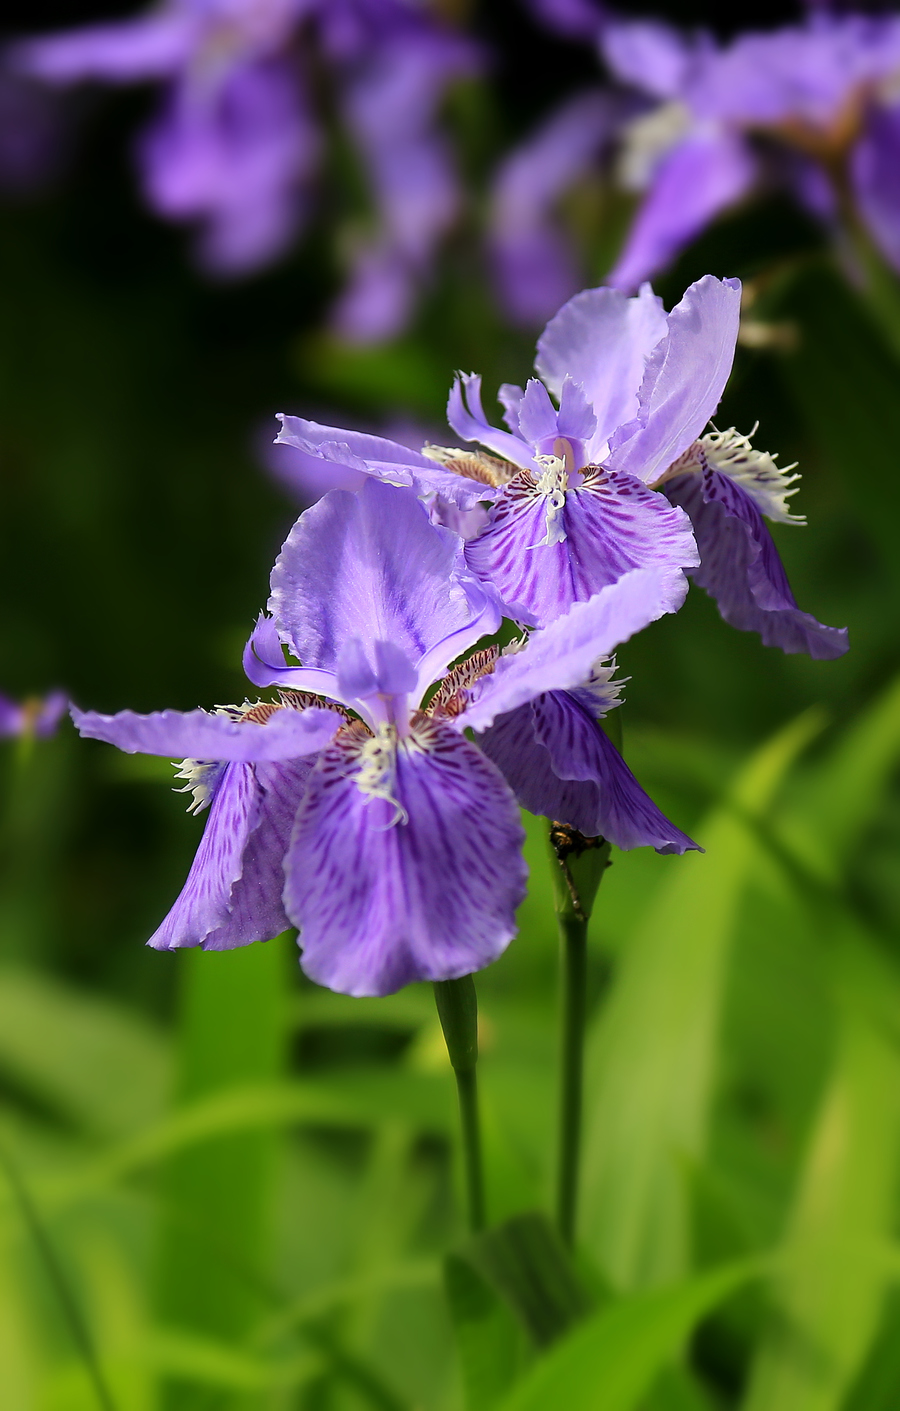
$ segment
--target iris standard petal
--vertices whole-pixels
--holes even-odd
[[[806,653],[815,659],[835,659],[848,651],[848,631],[825,626],[798,608],[772,537],[752,497],[722,472],[708,471],[676,477],[664,487],[666,495],[690,514],[700,550],[701,563],[691,576],[716,600],[723,619],[735,628],[758,632],[766,645],[777,646],[789,653]]]
[[[481,376],[474,374],[459,374],[451,390],[447,406],[447,418],[451,427],[463,440],[479,442],[499,456],[522,468],[531,468],[539,473],[540,467],[532,455],[530,446],[517,435],[492,427],[488,422],[482,407],[481,394]]]
[[[668,334],[651,355],[639,394],[638,418],[621,428],[612,439],[608,465],[651,484],[680,457],[701,433],[718,406],[732,367],[740,317],[741,283],[736,279],[720,280],[708,274],[690,286],[680,302],[668,316]]]
[[[659,164],[647,194],[630,229],[625,245],[608,279],[610,284],[630,291],[643,281],[664,269],[721,212],[745,194],[756,177],[756,162],[744,137],[727,130],[697,131],[678,144]]]
[[[493,673],[480,679],[478,693],[463,713],[456,718],[458,727],[484,731],[496,718],[550,690],[569,690],[585,684],[597,659],[611,655],[616,647],[659,617],[680,607],[688,587],[681,571],[662,572],[646,569],[632,571],[585,602],[575,603],[568,612],[543,629],[532,634],[523,650],[499,658]]]
[[[548,324],[538,341],[535,368],[552,393],[560,399],[567,376],[580,383],[598,421],[589,450],[592,459],[602,459],[612,431],[637,416],[638,397],[648,356],[665,335],[668,325],[662,302],[646,284],[636,296],[629,297],[619,289],[603,288],[584,290],[566,303]]]
[[[680,97],[693,71],[697,57],[707,46],[701,37],[692,43],[680,34],[674,27],[659,21],[613,21],[600,29],[601,49],[615,75],[656,96],[671,99]]]
[[[259,818],[260,792],[252,765],[233,761],[227,765],[219,779],[202,838],[183,889],[168,915],[148,943],[152,948],[164,950],[201,945],[213,931],[227,923],[232,889],[242,874],[244,853],[248,839]]]
[[[565,504],[556,513],[555,527],[564,537],[546,544],[549,497],[527,473],[516,477],[503,491],[491,509],[488,528],[465,546],[466,563],[480,579],[494,584],[511,615],[532,625],[544,626],[577,602],[586,600],[634,569],[682,569],[697,564],[698,558],[689,520],[681,515],[673,515],[664,497],[629,475],[592,470],[579,488],[565,492]]]
[[[478,602],[474,610],[465,587],[466,572],[459,537],[430,523],[424,508],[412,492],[370,478],[358,494],[334,490],[299,517],[273,569],[270,605],[280,633],[296,656],[307,665],[336,671],[341,644],[350,639],[392,641],[415,664],[438,642],[475,621],[484,601],[479,584],[472,585]],[[486,629],[475,626],[476,639]]]
[[[681,853],[699,846],[667,819],[641,787],[604,731],[571,694],[554,690],[498,718],[478,739],[480,745],[501,771],[521,804],[531,812],[565,823],[590,837],[602,836],[623,850],[652,845],[660,853]]]
[[[301,930],[302,968],[312,979],[340,992],[357,995],[386,995],[413,981],[453,979],[484,967],[500,955],[515,932],[515,910],[525,893],[526,869],[521,853],[524,836],[514,798],[496,769],[475,746],[444,723],[420,718],[411,735],[398,743],[392,793],[404,817],[385,798],[366,795],[357,784],[365,742],[350,736],[325,752],[311,774],[286,861],[285,909]]]
[[[314,707],[307,710],[276,709],[263,724],[252,720],[236,720],[225,714],[212,714],[199,709],[186,713],[170,710],[143,715],[127,710],[113,716],[83,711],[72,705],[71,717],[82,736],[105,741],[128,753],[138,752],[174,758],[227,761],[279,760],[297,758],[315,753],[326,745],[343,722],[335,712]]]

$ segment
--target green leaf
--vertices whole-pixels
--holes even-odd
[[[451,1253],[445,1260],[445,1287],[456,1339],[461,1367],[466,1411],[489,1411],[512,1384],[520,1362],[523,1339],[519,1328],[510,1311],[466,1258]]]
[[[34,971],[5,966],[0,972],[0,1069],[30,1094],[88,1130],[105,1136],[122,1135],[160,1117],[170,1079],[171,1066],[165,1040],[145,1019],[95,995],[90,995]]]
[[[675,1356],[696,1323],[749,1279],[756,1277],[766,1268],[765,1261],[754,1260],[726,1266],[673,1286],[631,1294],[603,1308],[556,1344],[525,1376],[501,1404],[501,1411],[631,1411],[647,1392],[666,1363]]]
[[[777,1289],[777,1313],[759,1351],[745,1405],[747,1411],[838,1411],[876,1333],[890,1270],[882,1253],[894,1227],[895,1197],[900,1170],[900,1051],[884,1020],[884,1011],[900,1008],[900,984],[895,973],[858,928],[838,921],[841,933],[835,960],[835,994],[840,1010],[839,1039],[834,1065],[811,1135],[785,1234],[785,1268]]]
[[[516,1315],[536,1346],[544,1347],[557,1340],[566,1330],[590,1311],[591,1302],[574,1265],[554,1226],[542,1212],[528,1212],[514,1217],[469,1242],[461,1253]]]
[[[160,1237],[157,1307],[161,1321],[206,1338],[237,1341],[246,1337],[269,1302],[272,1189],[276,1156],[276,1133],[259,1127],[210,1138],[174,1154],[162,1174],[163,1208]],[[224,953],[189,951],[180,956],[182,986],[178,1096],[182,1103],[221,1091],[237,1081],[274,1079],[281,1070],[284,1049],[283,998],[288,976],[285,939]],[[173,1409],[192,1406],[190,1390],[174,1381],[166,1390],[164,1405]],[[238,1399],[234,1407],[254,1404]]]
[[[729,957],[740,900],[753,872],[759,846],[742,815],[756,816],[765,810],[795,757],[821,725],[818,715],[808,713],[792,722],[761,748],[740,773],[726,801],[694,830],[708,853],[658,862],[671,869],[624,950],[613,993],[589,1037],[586,1068],[586,1113],[583,1212],[583,1239],[594,1259],[617,1287],[631,1287],[679,1278],[687,1269],[689,1236],[687,1167],[703,1153],[714,1080],[718,1035]]]

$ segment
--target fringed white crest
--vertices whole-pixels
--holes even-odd
[[[395,809],[395,814],[386,827],[393,827],[400,823],[407,824],[409,820],[406,811],[394,795],[396,776],[398,741],[396,728],[388,723],[382,723],[374,735],[363,744],[359,754],[359,770],[354,777],[355,784],[365,796],[384,800]]]
[[[565,459],[555,455],[540,455],[535,458],[542,467],[542,474],[536,480],[536,492],[546,497],[545,517],[546,529],[544,538],[538,544],[529,547],[549,546],[565,541],[566,535],[562,521],[562,516],[566,501],[566,494],[569,483],[569,470]]]
[[[598,659],[591,668],[591,673],[587,681],[576,689],[579,696],[589,695],[600,719],[610,711],[623,704],[620,693],[631,678],[622,678],[616,682],[612,679],[617,669],[616,657],[604,657]]]
[[[656,488],[680,474],[707,469],[721,472],[737,482],[755,502],[762,513],[772,520],[795,525],[806,525],[805,517],[790,513],[788,501],[797,491],[800,475],[790,473],[796,470],[796,462],[783,468],[777,465],[777,455],[755,449],[751,440],[757,429],[758,422],[746,436],[739,433],[733,427],[723,431],[714,429],[700,438],[672,465],[652,488]]]

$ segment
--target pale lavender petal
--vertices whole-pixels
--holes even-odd
[[[326,426],[294,416],[279,414],[282,427],[275,444],[289,445],[304,453],[364,475],[371,476],[413,489],[420,497],[437,496],[463,510],[470,508],[480,500],[492,498],[496,492],[492,487],[479,484],[442,468],[439,463],[406,446],[376,435]]]
[[[704,52],[708,47],[708,41],[700,36],[693,44],[670,25],[654,21],[607,23],[601,30],[601,49],[614,75],[631,83],[638,88],[662,98],[674,99],[680,97],[693,73],[698,52]]]
[[[258,791],[257,819],[244,848],[240,875],[231,888],[226,918],[202,940],[203,949],[223,950],[273,938],[291,926],[282,902],[284,886],[284,862],[295,817],[301,802],[312,765],[308,760],[258,763],[253,767]]]
[[[170,710],[143,715],[127,710],[113,716],[83,711],[72,705],[71,717],[83,737],[106,741],[129,753],[139,752],[177,759],[187,757],[200,760],[225,761],[286,760],[313,754],[326,745],[343,722],[334,711],[315,708],[306,710],[278,709],[262,724],[247,720],[237,721],[224,714],[218,715],[199,710],[186,713]]]
[[[732,366],[740,316],[741,284],[737,279],[720,280],[708,274],[689,287],[681,301],[668,316],[668,334],[651,355],[640,391],[638,417],[614,435],[608,465],[651,484],[673,464],[702,432],[718,406]]]
[[[503,383],[498,390],[497,397],[498,401],[504,408],[503,418],[512,434],[517,437],[519,433],[519,412],[524,396],[524,389],[520,386],[513,384]]]
[[[399,747],[393,793],[406,817],[398,821],[391,803],[364,795],[354,780],[359,766],[359,742],[339,742],[325,753],[311,775],[286,862],[285,906],[300,931],[303,970],[314,980],[340,992],[357,995],[387,995],[412,981],[453,979],[484,967],[500,955],[515,932],[515,911],[525,892],[526,871],[521,852],[524,836],[515,802],[501,775],[476,747],[441,722],[425,721]]]
[[[894,268],[900,270],[900,105],[888,108],[872,105],[869,110],[867,123],[851,157],[851,173],[857,203],[861,214],[881,252]]]
[[[260,792],[252,765],[237,762],[228,764],[220,777],[201,841],[184,887],[172,909],[148,943],[153,948],[166,950],[200,945],[213,931],[227,923],[232,889],[242,873],[244,852],[249,836],[259,818]]]
[[[557,423],[557,412],[543,383],[532,378],[527,383],[523,400],[519,409],[519,430],[522,437],[533,446],[537,447],[546,440],[552,441],[558,434]]]
[[[424,507],[412,492],[370,478],[358,494],[334,490],[299,517],[273,569],[271,606],[280,634],[296,657],[307,665],[336,671],[341,645],[351,639],[391,641],[416,663],[442,640],[471,626],[480,635],[478,620],[485,600],[479,584],[468,585],[459,537],[430,523]]]
[[[547,691],[575,689],[586,682],[597,659],[611,655],[615,648],[662,615],[679,609],[686,593],[686,581],[680,572],[661,572],[646,569],[634,570],[586,601],[574,604],[566,614],[532,635],[523,650],[500,658],[493,673],[480,679],[478,693],[457,720],[460,729],[485,730],[498,716],[528,702]]]
[[[560,397],[560,404],[557,419],[558,434],[575,442],[581,442],[588,446],[597,433],[597,418],[579,381],[574,381],[569,377],[564,380]]]
[[[477,441],[505,459],[522,468],[530,468],[540,473],[540,468],[531,453],[530,447],[518,436],[490,426],[484,413],[481,400],[481,376],[473,374],[460,374],[454,382],[447,405],[447,419],[453,430],[464,440]]]
[[[629,291],[667,266],[719,214],[746,194],[756,177],[756,161],[744,137],[726,129],[715,131],[696,131],[671,150],[657,168],[649,190],[631,226],[619,259],[607,278],[610,284]]]
[[[20,42],[10,49],[11,61],[20,69],[50,82],[69,83],[92,78],[102,78],[112,82],[129,83],[142,79],[162,78],[174,73],[186,62],[198,40],[197,18],[186,9],[179,11],[173,7],[167,11],[111,24],[86,27]]]
[[[630,476],[600,470],[587,477],[580,488],[568,491],[559,522],[565,535],[561,542],[544,544],[547,498],[522,476],[509,484],[492,507],[488,529],[465,546],[466,563],[479,578],[494,585],[512,617],[540,627],[567,611],[574,602],[586,600],[633,569],[686,569],[699,561],[689,520],[682,514],[673,515],[664,497]]]
[[[591,459],[602,459],[612,431],[637,416],[639,392],[649,354],[665,335],[668,325],[662,302],[646,284],[635,297],[629,297],[620,290],[609,288],[587,289],[576,295],[552,318],[538,341],[535,367],[554,396],[560,399],[566,377],[580,383],[598,421],[590,449]]]
[[[549,692],[501,717],[477,739],[480,745],[501,771],[521,804],[531,812],[565,823],[590,837],[604,837],[623,850],[652,845],[660,853],[681,853],[699,846],[670,822],[646,794],[596,720],[567,692]]]
[[[376,694],[394,697],[409,694],[415,690],[417,683],[417,671],[401,648],[391,642],[379,641],[365,644],[357,637],[344,643],[339,652],[337,675],[342,698],[363,701]]]
[[[242,664],[246,675],[253,684],[261,688],[283,686],[299,691],[305,691],[334,700],[340,700],[335,673],[314,668],[289,666],[285,664],[283,648],[274,620],[261,613],[244,649]]]
[[[684,507],[692,519],[702,560],[691,576],[716,600],[723,619],[741,630],[757,631],[766,645],[778,646],[787,653],[805,653],[816,659],[834,659],[844,654],[848,648],[847,630],[827,627],[797,607],[772,537],[751,497],[731,478],[717,471],[680,476],[667,484],[664,491],[673,502]]]

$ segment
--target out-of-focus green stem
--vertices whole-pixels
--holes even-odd
[[[469,975],[454,980],[435,982],[434,990],[438,1013],[456,1079],[459,1103],[464,1171],[469,1228],[474,1234],[485,1227],[485,1202],[476,1069],[478,1054],[477,1025],[477,1000],[473,977]]]
[[[577,1215],[583,1100],[583,1056],[586,1010],[587,948],[588,923],[596,893],[609,860],[610,844],[601,838],[587,838],[567,825],[553,823],[550,834],[556,910],[561,944],[561,1037],[556,1216],[561,1237],[568,1246],[574,1245]]]

